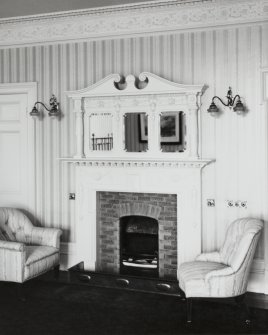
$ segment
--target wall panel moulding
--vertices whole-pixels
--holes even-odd
[[[206,27],[211,27],[250,23],[263,22],[268,20],[268,0],[240,0],[236,1],[228,0],[194,0],[190,1],[172,0],[166,1],[158,1],[99,8],[21,17],[5,19],[0,19],[0,47],[27,45],[41,43],[50,43],[103,38],[122,37],[126,36],[164,32]]]

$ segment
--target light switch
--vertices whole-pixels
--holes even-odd
[[[207,206],[210,207],[215,207],[215,199],[207,199]]]

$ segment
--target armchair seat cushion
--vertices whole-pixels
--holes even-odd
[[[187,297],[210,297],[210,288],[208,284],[205,279],[207,274],[211,272],[216,270],[220,270],[229,267],[224,264],[216,262],[193,261],[191,262],[186,262],[181,265],[178,272],[179,274],[179,284],[181,289],[185,292]]]
[[[58,249],[54,248],[55,247],[43,246],[27,246],[25,247],[26,251],[26,266],[28,266],[31,264],[41,260],[50,256],[58,253]]]
[[[58,249],[53,247],[41,246],[26,246],[26,260],[24,274],[24,280],[28,280],[48,271],[58,264],[59,264],[59,254]]]

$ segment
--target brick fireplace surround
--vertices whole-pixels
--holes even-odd
[[[173,194],[147,193],[119,192],[97,192],[97,271],[112,273],[119,273],[120,269],[120,247],[119,242],[120,222],[120,218],[124,216],[135,215],[147,216],[158,220],[159,254],[159,278],[165,278],[176,279],[177,273],[177,196]]]

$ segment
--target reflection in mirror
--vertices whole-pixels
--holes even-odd
[[[148,116],[144,113],[126,113],[124,118],[125,126],[125,150],[128,152],[144,152],[148,150]]]
[[[111,113],[92,113],[90,116],[90,149],[94,151],[107,151],[112,150],[113,146],[113,136],[112,121],[112,117]]]
[[[185,119],[185,115],[182,111],[176,112],[167,112],[160,113],[160,143],[162,152],[183,152],[186,148],[185,142],[186,126]]]

